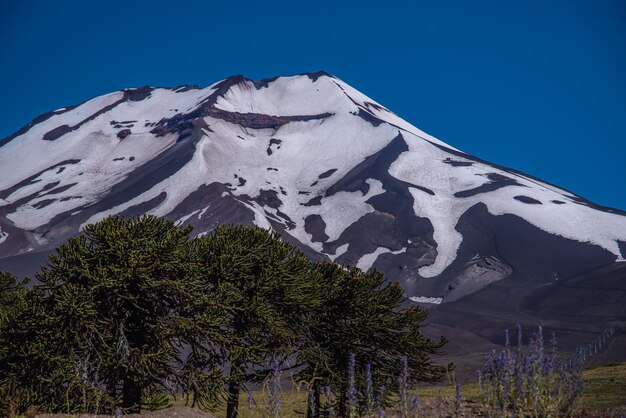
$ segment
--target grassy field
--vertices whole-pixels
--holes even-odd
[[[583,374],[585,385],[584,392],[578,403],[577,416],[584,417],[617,417],[626,416],[626,363],[586,369]],[[446,382],[439,385],[422,386],[416,391],[421,399],[423,408],[421,416],[437,416],[441,412],[445,414],[453,412],[455,391],[452,383]],[[280,404],[281,416],[285,418],[297,417],[301,418],[306,411],[307,391],[281,391]],[[247,395],[242,395],[239,412],[242,418],[260,418],[268,415],[269,405],[268,393],[257,391],[252,393],[256,406],[250,408],[247,403]],[[462,385],[461,391],[464,404],[465,416],[472,416],[480,410],[480,396],[477,383],[467,383]],[[214,412],[217,417],[225,417],[225,408]],[[184,402],[177,400],[174,405],[183,406]],[[394,416],[392,412],[385,415]]]
[[[617,408],[621,409],[626,417],[626,363],[621,364],[599,367],[583,371],[585,386],[583,395],[580,401],[582,407],[588,410],[593,411],[603,410],[609,408]]]
[[[626,363],[618,364],[586,369],[583,373],[585,387],[582,397],[578,400],[577,410],[574,416],[582,418],[605,417],[626,417]],[[422,386],[416,391],[420,398],[421,407],[419,417],[454,416],[454,386],[447,382],[439,385]],[[306,410],[307,391],[286,390],[281,392],[280,400],[281,418],[302,418]],[[261,391],[254,391],[253,396],[256,406],[248,407],[247,396],[242,393],[239,412],[240,418],[259,418],[268,416],[269,408],[269,400],[267,392]],[[464,417],[481,416],[480,396],[476,383],[467,383],[462,385],[461,391],[463,400],[462,411]],[[178,398],[173,400],[174,409],[159,411],[152,416],[159,417],[175,416],[179,418],[190,418],[211,417],[211,414],[204,414],[197,410],[185,408],[185,399]],[[212,413],[218,418],[225,416],[225,407]],[[387,410],[385,416],[389,418],[398,415],[395,410]],[[46,417],[69,417],[68,415],[58,414],[56,415],[46,415]]]

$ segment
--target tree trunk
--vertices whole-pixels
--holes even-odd
[[[228,391],[226,418],[237,418],[238,414],[239,392],[240,394],[241,385],[237,382],[231,381],[228,386]]]
[[[337,411],[336,412],[338,417],[348,417],[347,397],[346,393],[348,388],[343,385],[340,386],[340,391],[338,399]]]
[[[239,358],[233,358],[232,347],[231,348],[229,357],[230,369],[229,377],[230,379],[227,391],[227,405],[226,418],[237,418],[238,414],[239,396],[242,385],[242,371],[243,361]],[[243,319],[240,315],[236,315],[233,319],[233,326],[236,337],[236,341],[240,341],[241,334],[245,328]]]
[[[136,413],[141,413],[141,405],[142,389],[139,383],[130,378],[131,377],[125,376],[123,383],[123,394],[122,406],[124,409],[125,414]]]

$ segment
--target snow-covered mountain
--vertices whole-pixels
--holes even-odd
[[[80,231],[81,227],[111,214],[130,215],[149,213],[193,225],[195,234],[205,234],[220,223],[246,223],[274,229],[316,259],[329,259],[367,269],[375,267],[385,272],[390,280],[400,281],[414,301],[426,303],[452,302],[498,281],[549,282],[616,265],[626,257],[626,213],[598,206],[572,193],[519,172],[481,160],[428,135],[337,78],[322,72],[254,81],[236,75],[208,87],[144,88],[123,90],[42,115],[0,143],[0,267],[23,273],[35,270],[49,251]]]

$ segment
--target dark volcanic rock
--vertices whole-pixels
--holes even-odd
[[[333,174],[338,170],[336,169],[331,169],[323,173],[318,176],[318,179],[322,179],[330,177]]]
[[[543,203],[531,197],[530,197],[522,195],[517,195],[519,196],[514,196],[514,200],[515,199],[524,203],[531,204],[537,204],[541,205]]]
[[[474,164],[473,162],[469,161],[464,161],[454,160],[450,158],[446,158],[442,161],[445,163],[451,165],[455,167],[461,167],[470,166]]]
[[[326,225],[323,219],[320,215],[314,214],[315,215],[310,215],[304,219],[305,223],[305,231],[312,235],[312,240],[315,242],[324,242],[328,240],[328,236],[325,232]]]
[[[129,129],[122,129],[124,130],[120,130],[117,134],[117,137],[120,139],[124,139],[131,134],[131,130]]]
[[[485,193],[499,189],[505,187],[513,185],[520,186],[522,185],[512,178],[511,178],[495,173],[489,173],[488,177],[490,181],[489,182],[475,188],[455,193],[453,196],[463,198],[477,195],[478,194]]]
[[[62,125],[53,129],[45,134],[42,138],[45,141],[53,141],[70,132],[74,129],[67,125]]]
[[[314,115],[282,116],[275,116],[252,113],[248,113],[230,112],[219,109],[212,108],[207,110],[201,109],[201,111],[173,118],[160,123],[151,132],[159,136],[169,133],[181,132],[193,125],[195,120],[202,117],[209,116],[248,128],[255,129],[273,129],[275,130],[288,123],[298,121],[307,121],[324,119],[333,115],[329,113]]]
[[[129,89],[124,90],[124,96],[123,100],[134,101],[141,101],[149,97],[154,88],[147,86],[143,86],[145,87]]]

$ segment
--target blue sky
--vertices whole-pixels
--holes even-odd
[[[334,2],[260,1],[54,1],[0,1],[0,138],[9,135],[39,114],[121,88],[149,85],[166,86],[185,84],[207,85],[230,75],[243,74],[253,79],[325,69],[389,108],[403,118],[449,144],[487,160],[527,172],[579,194],[600,204],[626,209],[626,2],[621,0],[413,1],[354,1]]]

